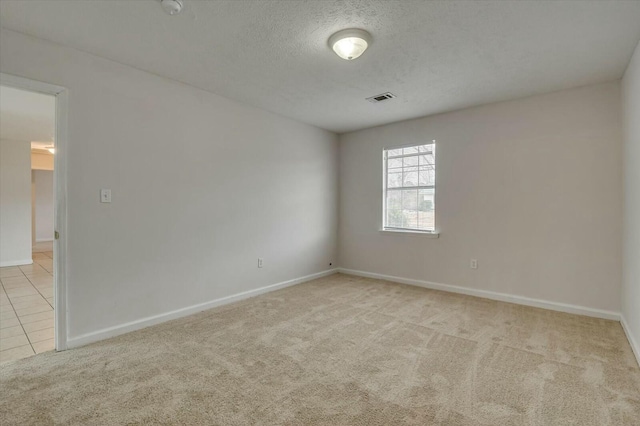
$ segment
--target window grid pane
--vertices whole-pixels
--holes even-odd
[[[384,150],[384,156],[385,176],[384,227],[412,230],[429,231],[435,231],[435,143],[431,143],[422,145]]]

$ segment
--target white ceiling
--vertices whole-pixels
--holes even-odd
[[[52,145],[55,133],[55,98],[51,96],[22,90],[4,86],[0,86],[0,138],[17,141],[32,142],[32,148],[39,148]]]
[[[173,17],[164,13],[156,0],[122,1],[6,0],[0,1],[0,26],[60,43],[189,84],[326,129],[343,132],[471,106],[621,78],[640,35],[640,1],[436,1],[406,1],[355,0],[343,1],[208,1],[185,0],[184,13]],[[327,40],[334,31],[354,26],[368,30],[374,38],[370,49],[359,59],[349,62],[340,59],[327,47]],[[397,95],[398,99],[378,104],[368,103],[364,98],[388,91]]]

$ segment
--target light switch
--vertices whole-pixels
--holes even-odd
[[[111,203],[111,190],[109,189],[101,189],[101,202],[104,203]]]

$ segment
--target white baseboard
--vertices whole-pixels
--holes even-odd
[[[171,320],[180,318],[213,308],[235,302],[269,292],[333,274],[338,272],[337,268],[317,273],[248,291],[179,309],[149,317],[87,333],[67,340],[67,348],[73,348],[120,335]]]
[[[640,366],[640,346],[633,336],[624,316],[625,315],[621,315],[621,324],[623,329],[625,333],[639,366]]]
[[[6,261],[0,262],[0,267],[20,266],[33,264],[33,260],[31,259],[23,259],[25,260],[20,260]]]
[[[620,321],[621,317],[620,313],[568,304],[537,299],[503,293],[445,284],[436,283],[422,280],[405,278],[342,268],[337,268],[340,273],[384,280],[406,284],[425,288],[468,295],[489,299],[512,303],[557,311],[605,319]]]
[[[43,242],[52,242],[53,240],[53,238],[47,238],[43,239],[36,239],[35,241],[36,243]]]

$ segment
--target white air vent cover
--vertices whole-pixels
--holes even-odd
[[[386,101],[391,99],[396,98],[396,96],[389,92],[385,92],[387,93],[384,93],[367,98],[365,99],[369,101],[369,102],[376,103]]]

